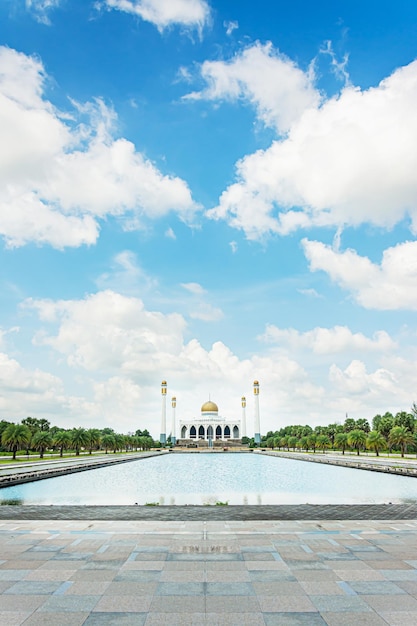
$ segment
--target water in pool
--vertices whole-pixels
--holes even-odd
[[[0,489],[0,504],[10,503],[48,505],[141,505],[155,503],[162,505],[201,505],[225,502],[232,505],[279,504],[315,504],[384,503],[417,502],[417,479],[380,473],[254,454],[233,454],[215,453],[209,454],[175,453],[93,470]]]

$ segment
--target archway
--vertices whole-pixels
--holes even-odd
[[[221,439],[222,437],[222,430],[220,425],[219,424],[216,428],[216,439]]]
[[[196,429],[194,425],[192,427],[191,425],[190,432],[190,438],[195,439],[196,437]]]
[[[183,426],[181,430],[181,438],[184,439],[186,438],[187,428],[186,426]]]
[[[204,439],[205,437],[205,431],[204,426],[200,425],[198,433],[199,437],[199,438]]]
[[[213,436],[213,428],[210,424],[210,426],[208,426],[207,433],[207,438],[211,438],[212,440]]]
[[[235,425],[233,428],[233,439],[239,439],[239,430],[238,426]]]
[[[225,426],[224,433],[224,438],[226,439],[230,438],[230,428],[229,426]]]

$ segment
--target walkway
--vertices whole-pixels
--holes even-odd
[[[417,622],[417,521],[283,521],[229,522],[63,521],[30,521],[15,520],[0,522],[0,626],[53,626],[104,626],[110,624],[125,626],[279,626],[307,625],[312,626],[414,626]]]

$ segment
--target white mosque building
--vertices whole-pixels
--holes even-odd
[[[217,404],[210,400],[202,404],[200,416],[186,420],[180,420],[177,425],[176,414],[177,399],[173,397],[171,402],[172,408],[171,433],[171,441],[174,445],[182,443],[186,444],[192,442],[204,445],[212,446],[214,442],[221,443],[229,442],[240,443],[243,437],[247,437],[246,416],[246,397],[241,397],[241,419],[232,419],[220,416]],[[162,403],[160,443],[165,444],[167,439],[166,416],[167,382],[163,380],[161,385]],[[259,382],[254,380],[254,433],[255,443],[260,443],[259,392]]]

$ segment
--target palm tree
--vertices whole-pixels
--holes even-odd
[[[63,451],[68,449],[71,444],[71,432],[64,430],[58,430],[53,437],[53,446],[59,448],[60,452],[60,457],[63,457]]]
[[[114,435],[110,434],[103,434],[101,438],[101,447],[104,448],[106,454],[108,454],[108,450],[114,448],[115,444]]]
[[[288,439],[288,448],[291,447],[294,452],[297,444],[297,437],[295,436],[290,436]]]
[[[89,441],[87,432],[84,428],[80,427],[72,429],[71,434],[71,444],[73,447],[77,456],[79,455],[82,447],[86,447]]]
[[[366,434],[363,430],[359,429],[354,429],[348,433],[348,442],[351,447],[357,449],[357,455],[361,454],[360,453],[360,449],[365,447],[366,443]]]
[[[407,450],[407,446],[414,443],[414,439],[412,433],[404,426],[394,426],[391,430],[389,436],[389,443],[392,445],[396,445],[400,447],[401,451],[401,457],[404,457],[404,455]]]
[[[119,450],[123,450],[125,442],[125,439],[123,435],[119,434],[115,434],[114,437],[114,443],[113,452],[115,453]]]
[[[280,439],[280,448],[281,446],[284,450],[285,447],[288,447],[288,437],[285,436]]]
[[[11,423],[6,428],[3,432],[1,441],[4,447],[8,448],[9,450],[13,452],[13,460],[15,460],[17,451],[25,447],[28,447],[31,439],[31,434],[30,430],[27,426],[20,424],[18,425]]]
[[[316,452],[317,442],[317,435],[313,433],[312,434],[308,436],[308,445],[313,451],[314,454]]]
[[[325,449],[330,447],[331,443],[331,442],[328,436],[324,434],[321,434],[317,436],[317,441],[316,439],[317,447],[318,447],[322,449],[323,454],[325,453]]]
[[[95,428],[91,428],[86,431],[87,436],[88,440],[88,447],[90,456],[92,454],[92,450],[95,448],[97,449],[100,445],[101,434],[100,430]]]
[[[342,450],[342,454],[344,455],[345,454],[345,450],[348,446],[349,444],[348,439],[349,437],[348,433],[344,432],[340,432],[335,435],[335,443],[336,447]]]
[[[368,435],[366,443],[367,448],[375,451],[377,457],[379,455],[379,451],[383,449],[386,445],[386,440],[380,432],[373,430]]]
[[[52,442],[52,438],[50,434],[47,430],[37,430],[34,434],[32,438],[31,445],[35,450],[39,451],[41,460],[44,457],[44,453],[46,449],[51,447]]]

